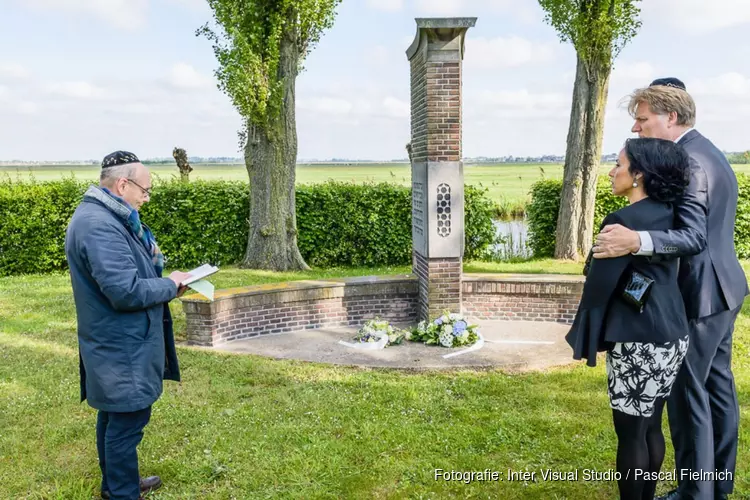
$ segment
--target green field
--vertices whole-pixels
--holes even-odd
[[[481,185],[489,189],[489,196],[502,207],[524,206],[529,199],[528,192],[533,183],[543,178],[562,178],[562,164],[528,164],[500,164],[464,165],[465,183],[473,185]],[[411,176],[409,164],[329,164],[297,165],[297,184],[321,183],[328,180],[357,182],[392,182],[409,186]],[[32,167],[0,167],[0,179],[8,176],[12,179],[28,179],[32,177],[41,181],[58,179],[67,176],[93,181],[97,179],[100,170],[97,165],[47,165]],[[247,174],[244,165],[216,164],[196,164],[190,177],[208,180],[247,180]],[[150,166],[153,176],[163,179],[179,175],[176,166],[159,166]],[[750,173],[750,165],[734,165],[735,171]],[[612,165],[603,165],[600,170],[600,174],[606,176]]]

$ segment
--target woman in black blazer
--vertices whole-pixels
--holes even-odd
[[[579,309],[566,339],[573,349],[575,359],[586,358],[590,366],[595,366],[597,352],[606,351],[606,366],[609,396],[618,443],[617,459],[618,483],[621,499],[654,499],[657,476],[664,458],[665,444],[661,426],[663,408],[688,348],[688,326],[686,313],[677,281],[679,260],[657,261],[646,257],[631,255],[610,259],[592,259],[593,248],[587,259],[584,272],[587,276]],[[682,147],[671,141],[649,138],[627,140],[616,164],[609,174],[614,194],[628,198],[630,204],[606,217],[601,226],[617,223],[637,231],[672,229],[674,216],[672,203],[683,194],[689,182],[689,157]],[[647,287],[645,298],[638,295]]]

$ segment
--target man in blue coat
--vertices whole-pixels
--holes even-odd
[[[136,448],[143,436],[143,430],[150,418],[152,404],[161,396],[164,379],[180,381],[179,369],[168,303],[186,291],[180,283],[190,275],[176,271],[168,277],[161,277],[164,259],[149,228],[140,222],[138,210],[150,198],[151,180],[149,171],[132,152],[116,151],[103,159],[99,186],[89,186],[67,229],[65,244],[77,314],[81,387],[81,398],[98,411],[96,434],[99,463],[102,473],[102,498],[116,500],[136,500],[144,492],[162,486],[159,477],[140,478]]]

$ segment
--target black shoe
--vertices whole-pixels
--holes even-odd
[[[678,490],[674,489],[663,495],[655,497],[655,499],[653,500],[679,500],[682,498],[681,497]]]
[[[159,489],[162,485],[162,482],[159,476],[151,476],[149,477],[140,479],[140,490],[141,494],[142,494]],[[102,490],[101,494],[101,498],[105,500],[109,500],[111,494],[106,490]]]

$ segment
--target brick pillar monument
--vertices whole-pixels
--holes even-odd
[[[411,68],[411,140],[413,271],[419,278],[419,319],[424,320],[441,314],[446,309],[452,312],[461,312],[461,282],[464,239],[464,185],[461,140],[461,81],[465,31],[476,24],[476,18],[416,18],[417,34],[407,53]]]

